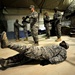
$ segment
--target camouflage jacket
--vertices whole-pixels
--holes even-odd
[[[44,60],[44,59],[48,60],[53,63],[53,62],[62,61],[66,59],[66,53],[67,53],[65,48],[62,47],[57,45],[45,46],[40,47],[38,46],[32,46],[28,47],[26,46],[22,46],[14,44],[15,45],[9,45],[8,47],[17,51],[21,53],[24,53],[26,57],[28,57],[32,59],[40,60]]]
[[[33,12],[29,15],[30,19],[30,24],[32,28],[35,24],[36,25],[38,26],[38,24],[36,24],[38,21],[38,13],[35,11]]]
[[[54,14],[53,18],[57,23],[56,24],[58,24],[58,23],[61,24],[61,22],[62,16],[60,11],[58,11]]]
[[[51,29],[50,19],[49,16],[44,16],[44,25],[46,28],[50,28]]]

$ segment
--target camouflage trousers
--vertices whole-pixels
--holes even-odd
[[[51,26],[47,25],[46,27],[45,25],[46,31],[46,36],[49,37],[50,37],[51,32],[50,34]]]
[[[28,38],[27,26],[25,26],[24,29],[24,33],[26,38]]]
[[[19,39],[20,35],[19,34],[19,29],[15,29],[14,32],[15,34],[15,38],[18,39]]]
[[[61,36],[61,25],[59,24],[55,26],[55,29],[57,37],[58,38],[62,37]]]
[[[35,43],[38,43],[38,26],[35,25],[31,27],[31,32],[33,39]]]

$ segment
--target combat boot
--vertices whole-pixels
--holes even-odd
[[[17,39],[20,41],[21,41],[21,39]]]
[[[35,41],[34,46],[39,46],[38,42],[36,42]]]
[[[16,39],[16,43],[17,42],[21,41],[21,39]]]
[[[17,40],[16,38],[16,42],[19,42],[18,38]]]
[[[39,46],[39,44],[37,43],[33,44],[36,46]]]
[[[58,42],[61,41],[61,38],[58,38],[54,41]]]
[[[24,41],[28,41],[28,38],[25,38]]]
[[[35,46],[39,46],[38,41],[35,41],[33,45]]]
[[[46,37],[45,39],[50,39],[50,37]]]

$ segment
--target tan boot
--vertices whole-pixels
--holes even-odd
[[[58,38],[54,41],[58,42],[61,41],[61,38]]]
[[[24,41],[28,41],[28,38],[25,38]]]
[[[18,40],[21,41],[21,39]]]
[[[39,46],[39,44],[37,43],[32,44],[35,46]]]
[[[16,39],[16,42],[19,42],[19,39]]]

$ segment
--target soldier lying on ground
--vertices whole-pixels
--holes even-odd
[[[47,64],[51,63],[52,64],[62,62],[66,60],[67,56],[67,51],[66,51],[69,47],[69,46],[65,41],[61,41],[63,42],[59,43],[59,45],[50,45],[39,47],[41,46],[30,46],[30,47],[18,45],[16,44],[9,44],[5,46],[1,47],[4,48],[6,48],[7,47],[14,50],[19,52],[20,53],[11,57],[5,58],[7,59],[1,58],[0,59],[0,65],[5,68],[5,67],[12,66],[10,65],[15,64],[23,62],[30,62],[33,58],[34,60],[38,60],[42,61],[46,60],[45,63],[43,62],[43,65],[49,63]],[[6,42],[7,39],[2,40],[4,41],[6,41],[0,44],[4,45],[6,44],[2,44]],[[5,34],[1,35],[3,36],[1,39],[5,37],[7,37],[3,35]]]

